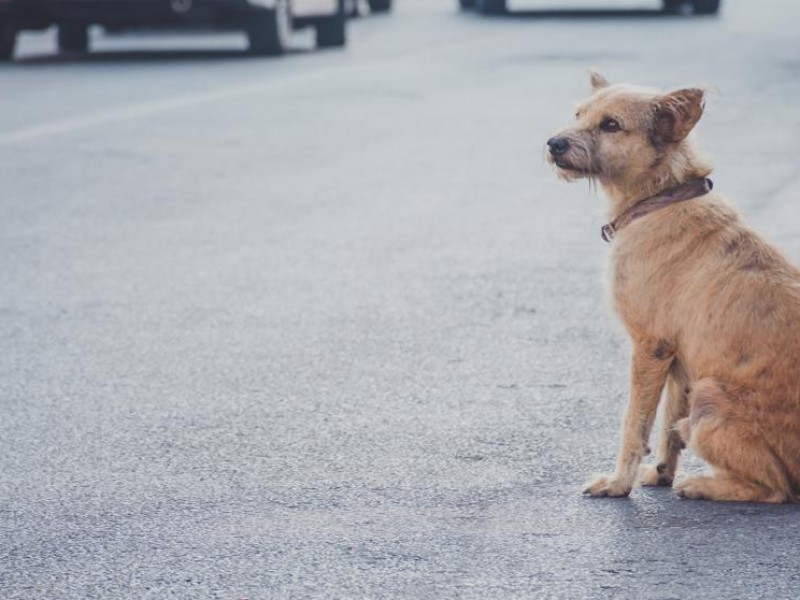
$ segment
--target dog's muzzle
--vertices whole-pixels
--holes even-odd
[[[565,154],[569,149],[570,144],[568,139],[563,137],[553,137],[548,140],[547,144],[549,148],[549,152],[554,156],[561,156]]]

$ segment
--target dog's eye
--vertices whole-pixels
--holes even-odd
[[[610,118],[605,118],[600,124],[600,130],[606,132],[612,133],[620,131],[621,129],[619,122],[614,119]]]

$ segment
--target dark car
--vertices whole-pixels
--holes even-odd
[[[360,6],[365,5],[369,7],[369,14],[386,13],[392,10],[392,0],[346,0],[346,9],[348,16],[356,17],[361,15]]]
[[[61,51],[74,53],[87,52],[89,48],[88,28],[92,25],[100,25],[112,29],[136,27],[195,27],[245,31],[248,37],[250,53],[261,55],[277,55],[285,51],[292,30],[307,27],[315,27],[318,47],[344,46],[346,42],[346,25],[345,0],[0,0],[0,61],[13,59],[16,37],[19,31],[49,28],[54,25],[58,27],[58,44]]]
[[[392,0],[368,0],[368,4],[371,12],[375,13],[382,12],[387,12],[391,10],[392,4]]]

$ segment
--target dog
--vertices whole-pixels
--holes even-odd
[[[611,281],[613,304],[631,339],[630,390],[616,472],[591,479],[583,493],[596,497],[627,497],[636,483],[651,486],[673,486],[681,452],[687,446],[713,468],[710,475],[688,477],[674,483],[678,496],[691,499],[780,503],[797,501],[800,494],[800,271],[749,227],[727,201],[711,189],[711,165],[697,150],[690,134],[704,112],[705,91],[694,87],[665,93],[631,85],[610,84],[600,73],[591,71],[592,96],[578,106],[575,123],[548,140],[548,160],[564,180],[589,179],[598,183],[609,199],[611,220],[602,230],[602,237],[611,242]],[[655,466],[642,466],[654,420],[663,396],[663,426]]]

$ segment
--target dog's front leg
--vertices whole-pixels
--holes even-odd
[[[635,344],[631,363],[630,386],[630,395],[623,427],[620,453],[615,474],[597,476],[586,486],[584,493],[594,496],[606,496],[613,497],[628,496],[636,479],[642,457],[649,452],[648,441],[668,372],[674,356],[674,348],[662,340],[639,343]]]
[[[687,386],[683,377],[679,379],[673,374],[667,377],[666,390],[664,397],[663,423],[656,464],[642,467],[640,474],[640,484],[646,486],[671,486],[677,469],[679,457],[684,445],[676,426],[679,421],[688,416],[688,407]]]

